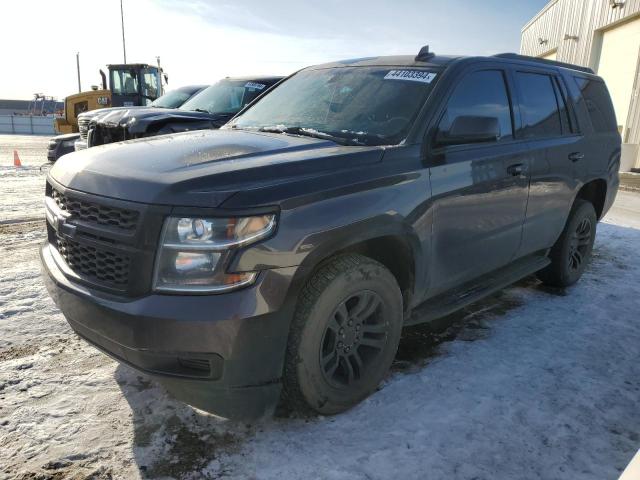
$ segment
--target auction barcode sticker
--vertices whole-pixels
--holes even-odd
[[[253,82],[250,81],[245,84],[245,88],[248,88],[260,90],[264,89],[267,86],[264,84]]]
[[[436,78],[437,74],[435,73],[418,70],[391,70],[385,75],[384,79],[399,80],[415,81],[425,83],[430,83]]]

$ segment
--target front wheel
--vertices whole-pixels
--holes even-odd
[[[560,237],[552,248],[549,255],[551,264],[539,272],[538,276],[545,284],[556,287],[567,287],[575,283],[582,275],[591,256],[596,233],[597,217],[594,207],[590,202],[578,198],[572,209],[566,225]]]
[[[283,382],[283,398],[288,407],[303,413],[335,414],[351,408],[372,393],[386,374],[396,353],[401,333],[403,314],[402,294],[395,278],[382,264],[362,255],[346,254],[330,260],[315,273],[303,289],[290,332]]]

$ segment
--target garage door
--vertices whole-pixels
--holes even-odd
[[[557,58],[557,50],[556,50],[540,57],[540,58],[550,60],[554,60],[554,62]]]
[[[632,96],[635,76],[637,71],[638,61],[638,56],[640,49],[640,19],[636,19],[603,32],[602,46],[598,70],[598,74],[604,78],[611,94],[620,131],[626,140],[626,123]]]

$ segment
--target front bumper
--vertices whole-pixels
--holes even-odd
[[[285,298],[295,271],[294,267],[264,271],[252,287],[219,295],[149,295],[133,299],[127,299],[98,292],[72,282],[64,274],[47,242],[40,251],[45,283],[50,294],[74,330],[82,337],[114,358],[154,377],[177,398],[194,406],[228,418],[255,418],[272,413],[280,396],[280,384],[290,320],[292,312]]]
[[[55,162],[62,156],[72,152],[76,149],[74,143],[69,143],[73,141],[60,140],[55,138],[50,141],[48,146],[47,155],[47,160],[51,162]]]
[[[88,140],[84,139],[80,138],[80,139],[75,141],[74,146],[74,150],[76,151],[80,151],[88,148],[87,141]]]

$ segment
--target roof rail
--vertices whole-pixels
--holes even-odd
[[[494,55],[494,57],[507,59],[518,60],[541,63],[543,64],[565,68],[591,74],[596,74],[591,68],[557,61],[524,55],[517,54],[513,53],[503,53]]]

